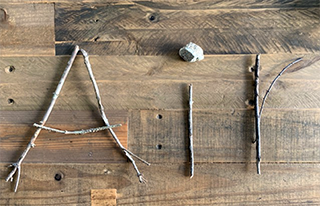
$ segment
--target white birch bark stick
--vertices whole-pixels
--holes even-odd
[[[104,111],[104,108],[102,104],[99,90],[98,86],[94,77],[89,59],[88,53],[84,50],[82,49],[80,50],[84,58],[84,62],[86,66],[91,80],[95,91],[96,97],[98,103],[99,109],[100,114],[106,126],[110,126],[110,124],[108,120]],[[112,128],[109,128],[109,130],[113,138],[124,153],[127,157],[132,163],[134,168],[135,169],[140,182],[143,183],[147,182],[146,181],[138,169],[135,162],[131,156],[131,155],[135,157],[144,163],[148,165],[150,165],[150,163],[135,155],[130,151],[125,148],[121,143]]]
[[[77,135],[81,135],[89,133],[92,133],[104,130],[111,128],[119,127],[123,125],[119,124],[107,126],[100,127],[94,128],[85,129],[72,131],[64,130],[62,130],[54,128],[48,127],[34,123],[33,126],[50,131],[64,134],[68,135],[69,134]]]
[[[53,109],[55,103],[61,91],[62,87],[64,84],[67,76],[79,50],[79,46],[75,46],[75,48],[67,65],[56,89],[54,93],[50,104],[43,118],[40,122],[40,125],[44,125],[47,121]],[[8,183],[9,179],[12,183],[13,179],[14,174],[15,175],[16,171],[18,171],[16,183],[14,188],[14,192],[16,192],[18,187],[20,178],[21,170],[21,165],[26,156],[31,148],[35,147],[35,142],[37,138],[41,131],[41,128],[38,128],[33,135],[27,147],[19,158],[18,161],[10,165],[14,168],[7,177],[6,180]]]
[[[189,86],[189,141],[190,159],[190,177],[191,179],[194,175],[194,159],[193,142],[193,123],[192,110],[193,102],[192,98],[193,92],[193,86],[191,83]]]

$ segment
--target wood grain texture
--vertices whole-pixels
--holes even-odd
[[[55,46],[54,40],[55,36],[54,25],[54,4],[6,4],[0,3],[0,56],[30,56],[51,55],[55,54]]]
[[[183,164],[155,164],[149,167],[145,165],[141,167],[148,181],[148,185],[137,184],[136,175],[129,164],[56,164],[52,165],[32,164],[25,164],[22,171],[22,180],[20,184],[20,189],[16,194],[11,192],[9,183],[1,181],[0,186],[1,191],[0,200],[1,205],[77,205],[90,205],[91,198],[90,189],[102,189],[113,188],[117,189],[117,205],[244,205],[320,205],[320,181],[319,164],[264,164],[263,174],[259,176],[255,174],[255,164],[195,164],[196,173],[192,181],[185,173],[187,166]],[[4,164],[0,164],[0,178],[2,179],[7,175],[8,171]],[[60,182],[54,179],[55,173],[62,173],[63,177]]]
[[[78,4],[71,6],[67,4],[56,4],[55,11],[56,55],[69,54],[70,45],[79,44],[87,47],[88,53],[100,55],[136,54],[143,55],[155,55],[176,54],[179,48],[192,41],[202,47],[205,54],[240,54],[263,53],[286,53],[309,52],[319,52],[320,26],[320,10],[319,6],[304,8],[296,8],[288,7],[284,9],[277,8],[251,9],[223,9],[191,10],[180,5],[179,9],[162,9],[163,4],[155,2],[151,3],[145,2],[129,2],[101,4]]]
[[[227,0],[223,1],[201,0],[182,0],[138,0],[117,0],[119,1],[111,0],[2,0],[2,2],[7,3],[75,3],[105,3],[124,2],[126,3],[131,2],[142,5],[150,7],[154,7],[160,9],[199,9],[203,10],[210,9],[236,9],[243,8],[241,9],[260,8],[295,8],[316,7],[320,5],[319,1],[315,0],[307,0],[303,1],[299,0],[281,1],[277,0],[266,0],[262,1],[250,0]]]
[[[222,162],[220,163],[233,162],[255,162],[255,145],[251,143],[254,138],[254,110],[225,110],[193,111],[194,150],[195,162],[199,163]],[[262,162],[320,162],[320,154],[319,150],[320,144],[320,115],[319,110],[282,110],[266,109],[262,115],[261,128]],[[180,111],[158,111],[145,110],[132,112],[130,120],[130,130],[129,147],[139,155],[147,159],[153,163],[167,163],[188,162],[188,110]],[[160,113],[161,119],[157,118]],[[198,104],[195,100],[194,105]]]
[[[194,83],[194,109],[218,109],[247,108],[246,101],[253,98],[253,77],[248,68],[253,65],[254,55],[220,55],[206,56],[203,61],[195,63],[184,63],[177,54],[176,56],[150,56],[146,57],[128,56],[123,57],[101,56],[92,56],[90,60],[93,66],[94,73],[101,91],[102,101],[106,109],[114,110],[143,109],[185,109],[187,105],[187,84]],[[9,57],[0,59],[0,100],[0,110],[46,110],[69,57]],[[289,69],[277,82],[266,103],[266,108],[306,109],[319,108],[320,102],[319,93],[320,63],[318,54],[310,54],[292,55],[285,54],[281,55],[262,55],[261,60],[262,69],[261,74],[261,94],[265,93],[270,83],[282,68],[298,57],[304,57],[303,61]],[[94,92],[82,59],[79,55],[75,62],[66,81],[55,107],[58,110],[96,110],[96,101]],[[11,65],[15,67],[15,72],[6,72],[6,68]],[[8,103],[8,99],[14,99],[13,105]]]
[[[115,189],[94,189],[92,190],[91,191],[91,206],[116,206],[116,200],[117,190]]]
[[[126,159],[108,131],[104,131],[83,135],[65,135],[46,131],[42,131],[36,142],[36,146],[28,155],[24,162],[41,163],[64,163],[68,162],[79,163],[126,162]],[[30,140],[32,135],[36,129],[32,126],[34,122],[38,122],[42,117],[45,112],[25,111],[1,111],[0,130],[0,162],[10,163],[17,160]],[[98,111],[54,111],[50,116],[47,125],[56,128],[70,130],[77,130],[103,126],[103,122],[100,117]],[[121,143],[126,147],[127,146],[128,122],[128,113],[121,111],[111,111],[107,113],[111,124],[116,124],[120,123],[124,125],[114,129]]]

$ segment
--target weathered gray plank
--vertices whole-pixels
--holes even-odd
[[[106,55],[131,54],[152,55],[175,54],[182,46],[191,41],[195,42],[204,49],[205,54],[240,54],[263,53],[287,53],[310,52],[319,52],[320,22],[320,8],[316,6],[312,8],[293,8],[289,7],[285,9],[253,9],[247,10],[239,9],[185,10],[182,4],[179,9],[162,10],[156,2],[143,4],[130,2],[123,3],[93,4],[78,4],[71,7],[70,4],[57,4],[55,8],[56,51],[58,55],[67,54],[68,48],[75,43],[85,45],[91,54]],[[120,46],[119,51],[116,50]]]
[[[194,89],[195,109],[215,109],[246,108],[245,100],[253,98],[253,78],[248,69],[253,64],[254,56],[248,55],[206,56],[203,61],[195,63],[187,63],[182,61],[178,56],[141,57],[133,56],[128,57],[94,56],[90,58],[94,72],[100,88],[104,106],[108,109],[124,110],[131,109],[184,109],[186,105],[187,84],[194,83]],[[0,94],[0,110],[46,110],[51,100],[54,91],[69,58],[70,57],[52,57],[40,58],[37,57],[0,58],[1,71]],[[280,78],[267,101],[266,107],[273,108],[319,108],[320,102],[318,81],[320,77],[319,66],[319,57],[315,55],[262,55],[261,60],[262,67],[261,76],[261,95],[265,92],[270,83],[281,69],[297,57],[304,56],[304,60],[291,68]],[[83,63],[82,57],[78,56],[55,107],[59,110],[92,110],[96,108],[96,101],[92,85],[89,80],[88,75]],[[6,72],[6,68],[12,64],[15,68],[15,72]],[[14,103],[10,103],[9,99],[13,99]]]
[[[54,40],[55,36],[54,25],[54,4],[7,4],[0,2],[0,56],[37,56],[44,55],[46,56],[55,54],[55,44]]]
[[[255,162],[255,158],[256,152],[255,145],[251,143],[254,138],[254,111],[250,110],[231,110],[211,111],[204,111],[194,110],[193,115],[194,147],[195,163],[225,162]],[[283,110],[265,109],[262,116],[261,127],[261,136],[262,162],[320,162],[320,117],[319,110]],[[170,111],[162,110],[158,111],[146,110],[132,112],[130,120],[131,124],[129,130],[130,136],[128,144],[131,149],[152,162],[161,163],[166,162],[170,163],[183,162],[187,162],[189,157],[188,140],[188,109],[181,111]],[[198,104],[195,99],[194,105]],[[157,116],[161,114],[161,119]]]
[[[264,165],[263,174],[259,176],[255,174],[254,165],[236,164],[195,164],[195,177],[191,180],[185,175],[187,166],[183,164],[155,164],[151,166],[142,166],[141,169],[148,180],[148,185],[138,184],[136,176],[129,163],[120,164],[52,164],[48,165],[38,164],[23,164],[22,177],[19,190],[16,194],[11,191],[10,184],[0,180],[0,205],[7,205],[90,205],[90,189],[117,189],[117,205],[218,205],[320,205],[320,176],[318,164],[270,164]],[[0,178],[3,179],[8,174],[8,170],[4,164],[0,164]],[[58,173],[63,174],[63,178],[58,182],[53,177]]]

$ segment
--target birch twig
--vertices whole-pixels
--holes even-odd
[[[86,66],[91,80],[95,91],[96,97],[98,103],[99,109],[100,114],[106,126],[110,126],[110,124],[104,111],[104,108],[102,104],[99,89],[92,71],[91,65],[89,60],[89,56],[87,52],[82,49],[80,50],[84,58],[84,62]],[[133,156],[137,158],[139,160],[148,165],[150,165],[150,163],[149,163],[136,155],[135,155],[130,151],[125,148],[121,143],[112,128],[108,128],[113,138],[129,160],[132,162],[134,169],[135,169],[140,182],[142,183],[146,183],[146,181],[143,177],[138,168],[135,162],[132,157]]]
[[[51,113],[55,103],[59,95],[63,85],[74,61],[79,50],[79,46],[75,46],[75,48],[67,65],[56,89],[54,93],[50,104],[43,118],[40,122],[40,125],[43,126],[47,121]],[[11,183],[13,181],[13,177],[17,171],[17,178],[16,183],[14,188],[14,192],[16,192],[18,187],[20,178],[21,170],[21,165],[26,156],[31,148],[35,147],[35,142],[37,138],[41,131],[41,128],[38,128],[33,135],[31,139],[26,148],[19,158],[18,161],[10,165],[13,169],[7,177],[6,179],[7,183],[10,179]]]
[[[191,179],[194,175],[194,159],[193,142],[193,124],[192,113],[193,97],[192,98],[193,92],[193,86],[191,83],[189,86],[189,141],[190,159],[190,177]]]
[[[94,128],[92,128],[80,130],[70,131],[66,130],[62,130],[49,127],[48,127],[34,123],[33,126],[50,131],[51,131],[64,134],[68,134],[81,135],[89,133],[92,133],[104,130],[111,128],[123,126],[120,124],[113,125],[100,127]]]
[[[257,174],[261,174],[260,167],[261,158],[260,131],[260,124],[259,105],[259,78],[260,60],[260,55],[259,53],[256,57],[256,60],[254,68],[253,68],[255,80],[255,88],[254,92],[255,100],[255,120],[256,134],[256,138],[254,142],[256,143],[256,160]]]

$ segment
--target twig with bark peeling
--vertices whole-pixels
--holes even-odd
[[[261,155],[260,136],[260,124],[259,105],[259,78],[260,60],[260,55],[259,53],[256,57],[256,60],[255,65],[253,68],[255,80],[255,88],[254,93],[255,97],[255,118],[256,136],[255,142],[256,144],[256,160],[257,174],[260,174],[260,167]]]
[[[84,58],[84,62],[86,66],[91,80],[95,91],[96,97],[98,103],[99,109],[100,114],[106,126],[110,126],[110,124],[104,111],[104,108],[102,104],[99,89],[93,74],[90,63],[88,53],[84,50],[82,49],[80,50]],[[130,151],[125,148],[121,143],[112,128],[108,128],[112,136],[120,148],[131,162],[132,162],[134,169],[135,169],[140,182],[142,183],[146,183],[146,181],[138,169],[135,162],[132,157],[133,156],[137,158],[139,160],[148,165],[150,165],[150,163],[135,155]]]
[[[122,124],[111,125],[109,126],[105,126],[94,128],[85,129],[72,131],[64,130],[62,130],[45,126],[34,123],[33,126],[50,131],[64,134],[83,135],[83,134],[92,133],[100,131],[110,129],[108,128],[113,128],[122,126]]]
[[[74,61],[79,50],[79,46],[76,46],[67,65],[56,89],[54,93],[50,104],[43,118],[40,122],[40,125],[43,126],[47,121],[57,99],[59,95],[63,85]],[[21,165],[26,156],[30,150],[30,149],[35,147],[35,142],[37,138],[41,131],[41,128],[38,128],[33,135],[29,143],[24,151],[19,158],[18,161],[9,166],[14,167],[12,171],[11,171],[6,179],[7,183],[10,179],[11,183],[13,181],[13,177],[17,171],[17,178],[16,183],[14,188],[14,192],[16,192],[18,187],[20,178],[21,170]]]
[[[256,133],[256,137],[255,141],[252,142],[257,144],[256,145],[256,158],[257,174],[261,174],[260,166],[261,158],[261,147],[260,142],[261,144],[260,137],[260,126],[262,111],[263,111],[266,100],[271,90],[276,82],[285,71],[290,67],[296,63],[300,62],[303,58],[299,58],[295,60],[282,69],[281,71],[275,78],[270,85],[263,98],[262,103],[260,109],[259,108],[259,77],[260,59],[260,55],[259,53],[256,57],[256,62],[254,67],[253,68],[255,79],[255,90],[254,95],[255,93],[255,121]]]
[[[190,159],[190,177],[191,179],[194,175],[194,159],[193,142],[193,124],[192,113],[193,97],[192,98],[193,90],[193,86],[191,83],[189,86],[189,141]]]

